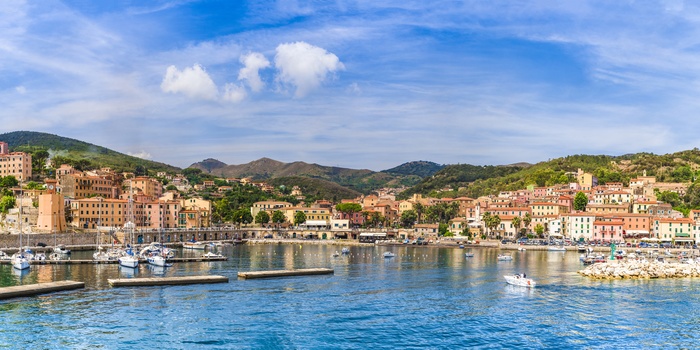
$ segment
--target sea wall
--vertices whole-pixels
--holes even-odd
[[[700,264],[671,263],[655,261],[655,260],[648,261],[644,260],[640,261],[636,260],[616,260],[608,262],[589,265],[586,269],[578,271],[580,275],[597,279],[636,279],[669,278],[700,277]]]

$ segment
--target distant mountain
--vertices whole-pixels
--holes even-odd
[[[243,178],[248,177],[254,180],[268,180],[283,177],[303,177],[330,181],[356,192],[367,193],[379,188],[385,187],[412,186],[419,182],[427,174],[431,174],[441,166],[431,162],[411,162],[386,171],[376,172],[365,169],[352,169],[311,164],[299,161],[290,163],[284,163],[268,158],[262,158],[245,164],[221,166],[218,161],[214,161],[210,159],[190,165],[190,168],[196,168],[215,176]]]
[[[109,167],[119,172],[124,171],[133,172],[138,165],[150,171],[161,171],[178,172],[182,169],[166,164],[152,161],[124,154],[96,145],[73,139],[46,133],[27,131],[17,131],[0,134],[0,140],[8,143],[12,151],[25,151],[30,153],[34,150],[46,150],[53,157],[57,156],[67,160],[86,165],[93,165],[99,167]]]
[[[267,183],[275,187],[285,186],[290,189],[295,186],[299,187],[305,197],[319,199],[325,199],[337,202],[343,199],[352,199],[361,195],[360,192],[352,190],[329,181],[299,176],[293,176],[289,177],[279,177],[266,180]]]
[[[428,161],[414,161],[412,162],[408,162],[393,168],[386,170],[381,171],[383,172],[398,175],[414,175],[418,176],[422,178],[426,177],[431,176],[446,166],[432,162]]]

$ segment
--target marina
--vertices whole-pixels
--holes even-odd
[[[585,268],[576,251],[553,253],[535,250],[514,254],[510,262],[498,262],[498,255],[505,251],[495,248],[471,248],[475,256],[467,258],[464,250],[426,246],[391,246],[394,257],[388,260],[383,255],[387,248],[380,246],[358,246],[338,257],[331,256],[339,247],[332,245],[275,244],[226,246],[216,252],[228,259],[217,261],[195,261],[164,267],[141,264],[136,268],[125,268],[115,264],[34,265],[27,271],[17,271],[9,265],[0,265],[0,282],[2,287],[30,285],[70,280],[84,282],[84,287],[68,293],[5,300],[0,305],[6,311],[0,322],[0,346],[22,343],[30,347],[46,348],[45,338],[69,348],[126,348],[136,340],[144,347],[193,348],[330,348],[340,343],[345,348],[387,348],[386,339],[392,339],[391,348],[455,348],[474,347],[599,348],[621,343],[652,349],[661,343],[671,348],[692,348],[700,338],[669,325],[686,322],[688,305],[700,305],[700,278],[599,280],[576,273]],[[149,286],[129,288],[113,287],[109,280],[130,280],[189,277],[187,276],[221,276],[229,278],[228,283]],[[238,279],[238,272],[311,269],[324,266],[333,270],[333,274],[288,278]],[[523,273],[537,283],[536,289],[508,284],[504,277]],[[203,253],[192,250],[178,250],[176,258],[198,259]],[[73,260],[90,260],[92,251],[73,251]],[[420,324],[420,331],[413,330],[411,324]],[[32,332],[26,332],[26,324],[32,324]]]

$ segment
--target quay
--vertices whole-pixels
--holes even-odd
[[[77,289],[81,289],[85,286],[84,282],[80,282],[67,280],[68,281],[63,281],[55,282],[26,285],[13,286],[0,288],[0,300],[20,297],[31,296],[61,291]]]
[[[96,264],[118,264],[118,260],[88,260],[82,259],[50,260],[35,260],[29,261],[31,265],[63,265]],[[166,260],[169,262],[177,263],[180,262],[198,262],[221,261],[227,261],[229,257],[188,257],[184,258],[171,258]],[[11,260],[0,260],[0,264],[11,265]],[[139,262],[145,264],[148,262],[144,259],[140,259]]]
[[[206,276],[192,276],[170,277],[139,278],[115,279],[108,279],[108,283],[113,287],[144,286],[178,285],[197,284],[227,283],[229,282],[229,278],[225,276],[215,275],[210,275]]]
[[[328,268],[312,268],[310,269],[282,270],[255,271],[243,272],[238,272],[238,277],[245,279],[269,278],[276,277],[301,276],[310,275],[316,275],[333,274],[335,270]]]

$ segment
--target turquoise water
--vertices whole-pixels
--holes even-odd
[[[123,349],[131,347],[169,349],[268,349],[487,348],[696,348],[698,340],[699,279],[620,281],[595,281],[578,276],[575,272],[582,268],[575,253],[551,252],[513,252],[514,260],[509,262],[496,261],[497,249],[475,249],[475,258],[464,258],[464,250],[427,247],[352,247],[350,256],[330,257],[336,246],[261,245],[225,247],[220,252],[230,257],[227,262],[181,263],[169,268],[157,269],[142,264],[136,273],[111,265],[32,266],[31,272],[21,275],[8,265],[0,265],[0,282],[3,286],[69,279],[86,282],[86,289],[0,302],[0,348],[76,349]],[[212,274],[230,276],[228,284],[122,288],[109,288],[107,278],[191,275]],[[332,266],[334,275],[251,280],[237,280],[236,273],[241,271]],[[537,288],[531,289],[506,285],[502,276],[523,271],[538,282]],[[382,252],[392,250],[397,257],[383,259]],[[74,258],[91,256],[88,252],[76,252]]]

